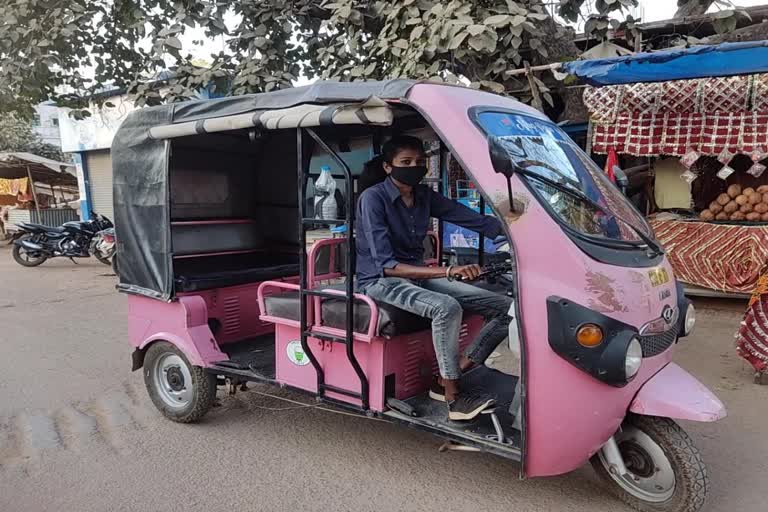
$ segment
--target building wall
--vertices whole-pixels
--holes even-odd
[[[43,103],[35,107],[35,117],[33,121],[33,129],[41,138],[45,142],[59,148],[61,147],[61,139],[59,123],[59,108],[55,105],[51,103]]]

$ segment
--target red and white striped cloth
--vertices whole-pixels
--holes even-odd
[[[768,226],[725,225],[694,221],[668,220],[651,219],[650,222],[657,238],[665,248],[677,278],[681,281],[719,291],[741,293],[753,293],[762,271],[768,261]]]

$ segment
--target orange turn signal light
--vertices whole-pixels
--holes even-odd
[[[585,324],[578,328],[576,336],[578,343],[583,346],[588,348],[595,347],[601,344],[604,337],[602,329],[598,325],[592,324]]]

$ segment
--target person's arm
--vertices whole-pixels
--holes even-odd
[[[479,265],[470,265],[443,267],[426,267],[399,263],[391,269],[385,269],[384,275],[388,277],[399,277],[407,279],[427,279],[448,278],[450,270],[450,278],[455,278],[460,276],[463,280],[470,281],[475,280],[480,274],[482,270]]]
[[[485,235],[486,237],[494,238],[504,234],[503,226],[499,220],[494,216],[484,215],[473,210],[430,189],[429,188],[430,204],[430,212],[433,217],[443,220]]]
[[[360,198],[360,227],[370,248],[372,256],[377,267],[382,276],[391,277],[399,277],[409,279],[428,279],[443,278],[448,276],[448,269],[444,267],[425,267],[401,263],[396,260],[386,219],[386,212],[381,198],[371,194],[362,194]],[[450,267],[451,277],[461,276],[466,280],[475,280],[482,269],[477,265]]]

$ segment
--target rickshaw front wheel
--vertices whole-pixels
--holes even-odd
[[[216,378],[200,367],[191,365],[181,351],[169,342],[162,341],[152,344],[146,351],[143,368],[145,384],[151,399],[160,412],[167,418],[175,422],[186,423],[196,422],[206,414],[214,404],[216,393]]]
[[[599,476],[610,485],[611,491],[620,499],[634,508],[643,512],[698,512],[703,507],[708,490],[708,477],[706,468],[697,449],[688,435],[679,425],[669,418],[629,415],[615,438],[628,473],[620,476],[606,460],[601,451],[592,457],[591,462]]]

